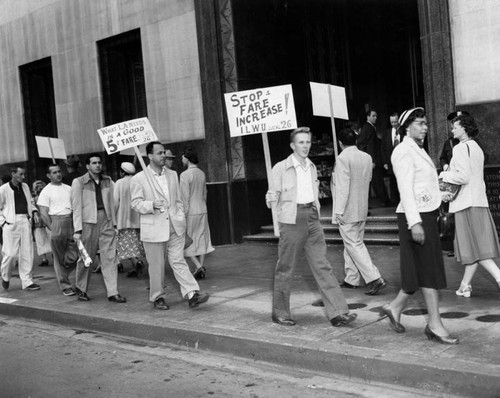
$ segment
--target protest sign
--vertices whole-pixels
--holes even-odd
[[[231,137],[285,130],[297,128],[296,117],[291,84],[271,87],[230,93],[224,94],[230,130]]]
[[[134,119],[107,126],[97,130],[100,137],[108,154],[113,154],[131,147],[136,147],[142,144],[158,140],[158,139],[149,121],[146,117]]]
[[[100,137],[108,154],[114,154],[132,147],[146,176],[146,178],[154,194],[155,200],[159,200],[159,197],[154,186],[154,180],[150,170],[146,166],[139,149],[139,145],[155,141],[159,141],[148,119],[146,117],[130,120],[111,125],[97,130]],[[159,211],[164,212],[163,207]]]
[[[267,133],[275,131],[288,130],[297,128],[296,116],[292,89],[291,85],[277,86],[236,92],[224,94],[231,138],[253,134],[261,134],[263,143],[264,155],[269,189],[273,189],[271,160]],[[279,227],[276,214],[276,210],[273,204],[272,213],[275,236],[279,236]]]
[[[51,158],[55,164],[55,159],[62,159],[66,160],[66,154],[64,142],[62,139],[40,136],[35,136],[38,152],[40,158]]]
[[[335,86],[333,85],[310,82],[311,92],[312,96],[313,114],[316,116],[322,116],[331,118],[332,131],[335,157],[338,157],[338,151],[334,118],[340,118],[348,121],[348,115],[345,91],[345,87]]]

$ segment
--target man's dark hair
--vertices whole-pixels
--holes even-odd
[[[10,168],[11,175],[13,173],[17,173],[18,169],[26,170],[26,168],[21,165],[17,164],[18,165],[12,165]]]
[[[397,112],[392,112],[394,113],[390,114],[390,117],[398,117],[399,119],[399,113]]]
[[[369,110],[365,112],[365,117],[366,117],[370,116],[372,112],[378,112],[374,109],[369,109]]]
[[[357,135],[356,134],[353,129],[347,128],[342,130],[341,130],[338,136],[338,139],[343,145],[348,146],[352,146],[356,144]]]
[[[102,161],[101,162],[103,161],[102,155],[98,153],[92,153],[88,155],[86,159],[86,164],[89,165],[91,160],[91,158],[97,157],[98,158]]]
[[[60,167],[60,165],[55,163],[51,163],[53,164],[48,164],[46,169],[47,173],[51,174],[50,173],[50,168],[53,167]]]
[[[148,155],[153,153],[154,145],[159,144],[157,145],[162,145],[164,147],[162,143],[158,141],[152,141],[154,142],[149,142],[146,146],[145,151],[146,149],[146,154],[148,154]]]
[[[195,149],[191,147],[186,147],[183,152],[183,156],[187,158],[190,162],[194,164],[198,164],[198,157],[197,153]]]

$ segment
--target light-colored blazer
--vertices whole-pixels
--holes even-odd
[[[359,150],[356,146],[349,146],[343,150],[337,158],[334,172],[332,175],[332,223],[336,224],[335,214],[342,214],[345,222],[352,223],[366,221],[368,212],[369,187],[372,176],[372,160],[371,156],[364,152]]]
[[[409,137],[405,136],[402,141],[394,150],[391,157],[391,161],[396,178],[401,200],[396,210],[397,213],[405,213],[409,228],[422,221],[419,213],[430,212],[436,210],[441,204],[441,195],[438,180],[437,171],[432,160],[425,150],[419,147],[415,141]]]
[[[293,163],[292,154],[284,160],[277,163],[272,170],[272,185],[269,190],[277,192],[279,196],[276,207],[278,222],[286,224],[296,224],[297,206],[297,177],[296,170]],[[317,170],[315,165],[308,159],[310,163],[310,169],[313,186],[315,201],[314,199],[315,206],[319,217],[320,211],[320,204],[318,199],[319,183],[317,176]],[[266,206],[271,207],[271,203],[268,202]]]
[[[15,224],[15,209],[14,192],[11,187],[9,183],[4,183],[0,188],[0,225],[2,225],[6,222],[10,224]],[[34,201],[28,186],[26,183],[22,183],[22,188],[26,198],[28,211],[28,215],[31,219],[31,217],[33,210],[36,210],[34,206]]]
[[[170,221],[177,235],[185,234],[186,228],[186,221],[181,198],[177,173],[164,167],[163,170],[167,178],[169,194],[169,198],[166,198],[161,188],[156,181],[152,174],[153,170],[148,166],[151,173],[151,177],[154,187],[151,187],[144,170],[132,177],[130,189],[131,193],[131,207],[140,214],[140,226],[141,240],[145,242],[165,242],[169,240],[170,236]],[[155,192],[158,198],[169,202],[169,206],[163,213],[159,210],[153,208],[153,202],[155,199]]]
[[[73,222],[75,231],[82,231],[83,223],[97,224],[97,209],[95,187],[94,182],[88,171],[86,174],[73,180],[71,188],[71,202],[73,210]],[[112,220],[114,226],[116,225],[114,204],[113,201],[113,188],[114,184],[110,176],[102,175],[100,180],[103,203],[108,220]]]
[[[207,199],[206,180],[205,173],[196,166],[189,166],[189,168],[180,174],[180,187],[182,200],[186,216],[192,215],[207,214],[206,197]]]
[[[132,176],[127,175],[115,182],[114,191],[114,204],[116,212],[116,225],[118,230],[129,228],[139,229],[140,225],[140,218],[138,213],[131,208],[131,200],[130,187]]]
[[[450,202],[449,210],[453,213],[463,210],[470,207],[488,207],[488,202],[486,194],[486,188],[484,180],[484,154],[478,144],[473,140],[457,144],[453,149],[453,155],[449,166],[449,170],[440,174],[440,177],[446,182],[462,185],[461,189],[454,201]]]

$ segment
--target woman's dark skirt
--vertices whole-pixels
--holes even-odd
[[[402,289],[408,293],[412,293],[416,291],[421,287],[436,289],[436,290],[446,288],[446,280],[441,246],[437,222],[438,210],[420,214],[425,235],[424,245],[420,245],[414,242],[404,213],[397,213],[399,231],[400,247],[400,264]]]

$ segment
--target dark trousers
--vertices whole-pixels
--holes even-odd
[[[72,287],[69,276],[76,267],[76,263],[78,259],[78,251],[73,236],[74,231],[72,215],[65,216],[51,216],[51,232],[50,236],[51,240],[51,247],[53,255],[54,265],[54,269],[60,289],[64,290]]]
[[[371,184],[376,197],[383,204],[388,204],[389,200],[386,190],[384,182],[384,173],[385,171],[383,167],[376,166],[373,170],[373,174]]]
[[[273,302],[273,315],[290,318],[290,294],[294,271],[300,254],[304,252],[307,260],[320,291],[328,318],[331,319],[341,314],[345,314],[349,312],[344,295],[333,272],[332,266],[326,257],[326,246],[324,234],[319,220],[318,211],[313,207],[308,208],[297,208],[296,224],[280,224],[279,258],[275,268]]]

